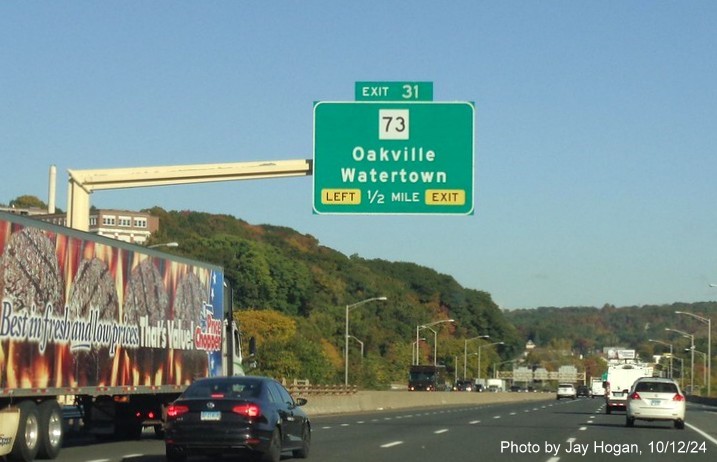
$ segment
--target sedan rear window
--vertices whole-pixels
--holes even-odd
[[[672,383],[655,382],[651,382],[643,381],[643,382],[637,382],[635,391],[640,392],[670,393],[679,393],[676,385]]]
[[[210,382],[196,383],[190,386],[183,394],[183,398],[206,398],[219,399],[223,398],[238,399],[255,398],[259,396],[259,388],[260,384],[256,382],[238,382],[223,381],[219,382]]]

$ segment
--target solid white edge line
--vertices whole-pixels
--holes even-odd
[[[702,436],[707,439],[714,444],[717,445],[717,439],[716,439],[702,430],[695,426],[685,422],[685,426],[689,427],[689,428],[698,433]]]

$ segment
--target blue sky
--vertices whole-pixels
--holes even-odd
[[[433,81],[434,101],[474,101],[476,106],[475,213],[469,216],[357,216],[312,214],[312,177],[98,192],[90,199],[96,207],[138,209],[157,205],[169,210],[191,210],[229,214],[253,223],[292,227],[347,255],[418,263],[455,277],[463,286],[489,292],[501,307],[636,305],[716,300],[717,290],[707,286],[717,282],[717,51],[714,29],[717,17],[717,2],[617,1],[595,2],[555,1],[303,1],[1,2],[0,12],[0,203],[27,193],[47,200],[49,166],[58,166],[58,206],[66,210],[67,169],[306,159],[312,158],[313,101],[353,100],[355,81]]]

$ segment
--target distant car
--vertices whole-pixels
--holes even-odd
[[[199,454],[214,456],[226,453],[243,454],[269,462],[278,462],[283,451],[292,451],[294,458],[307,458],[311,440],[311,422],[301,407],[308,402],[303,398],[293,399],[287,390],[279,383],[269,377],[242,377],[217,377],[201,379],[192,383],[179,398],[168,407],[165,434],[166,457],[169,462],[184,461],[189,456]]]
[[[676,429],[684,429],[685,423],[686,399],[677,382],[671,379],[646,377],[635,381],[627,397],[626,412],[626,427],[633,427],[636,420],[655,421],[672,421]]]
[[[576,393],[577,397],[590,397],[590,391],[588,387],[583,385],[577,387]]]
[[[473,381],[469,380],[457,380],[455,386],[455,390],[458,391],[473,391],[474,389],[474,385]]]
[[[576,399],[576,391],[575,387],[571,384],[566,384],[564,383],[559,385],[557,390],[556,399],[559,400],[563,398],[567,398]]]
[[[481,384],[476,384],[475,387],[475,391],[478,392],[484,392],[485,390],[485,386]]]
[[[513,392],[522,392],[526,390],[522,387],[518,385],[514,385],[510,387],[510,391]]]

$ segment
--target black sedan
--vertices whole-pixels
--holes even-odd
[[[191,384],[179,398],[168,407],[167,415],[165,442],[167,460],[172,462],[185,460],[189,454],[217,455],[225,453],[244,453],[257,456],[265,462],[278,462],[283,451],[292,451],[294,457],[304,458],[308,456],[311,439],[311,427],[310,420],[300,407],[307,403],[305,398],[294,400],[286,389],[270,377],[242,377],[219,377],[200,379]]]

